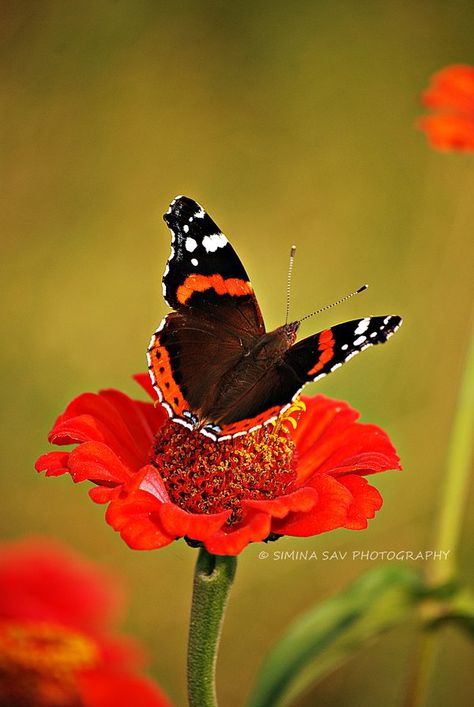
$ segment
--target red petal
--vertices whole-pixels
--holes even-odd
[[[376,512],[382,507],[383,500],[378,490],[371,486],[365,478],[358,476],[347,476],[337,479],[351,492],[353,499],[349,508],[345,527],[349,529],[363,529],[367,527],[367,519],[374,517]]]
[[[135,405],[140,411],[147,421],[151,429],[155,430],[155,436],[158,431],[169,419],[168,413],[166,411],[160,404],[156,403],[155,404],[139,401],[135,401]]]
[[[249,500],[241,502],[244,508],[252,508],[259,511],[263,511],[275,518],[283,518],[290,512],[306,512],[311,510],[317,504],[319,496],[317,491],[311,487],[304,487],[290,494],[270,500],[256,501]]]
[[[351,472],[364,474],[375,473],[390,469],[400,469],[399,459],[394,448],[385,432],[377,426],[356,422],[358,413],[345,403],[320,396],[313,399],[305,399],[307,410],[296,430],[294,437],[297,443],[298,455],[298,484],[311,482],[315,476],[322,473],[334,475]]]
[[[126,497],[113,500],[106,511],[106,520],[115,530],[120,532],[121,537],[132,549],[149,550],[163,547],[171,543],[176,538],[166,533],[159,523],[157,508],[160,504],[155,497],[144,491],[136,490]]]
[[[91,415],[82,414],[75,417],[65,418],[62,416],[57,420],[49,435],[49,440],[51,444],[62,445],[66,445],[88,441],[94,441],[107,442],[107,429]]]
[[[150,465],[146,465],[141,471],[139,476],[135,478],[133,486],[135,489],[148,492],[161,502],[166,503],[170,501],[169,496],[160,474],[154,466]]]
[[[339,446],[335,445],[328,441],[327,451],[331,447],[331,454],[319,467],[317,472],[339,474],[351,471],[366,474],[375,473],[391,469],[401,469],[399,459],[394,448],[385,432],[375,425],[369,424],[355,423],[339,436]]]
[[[42,455],[35,463],[35,469],[39,472],[45,471],[47,476],[58,476],[69,472],[68,464],[69,452],[64,452],[54,451]]]
[[[227,531],[223,529],[218,531],[204,542],[206,549],[211,553],[219,555],[237,555],[251,542],[261,541],[269,536],[271,529],[271,519],[270,514],[250,509],[239,527],[233,526],[231,530]]]
[[[128,707],[132,706],[137,707],[172,707],[172,704],[165,694],[150,680],[141,676],[101,672],[85,673],[78,678],[78,687],[80,702],[85,707]]]
[[[134,374],[133,378],[145,391],[153,400],[158,400],[158,396],[151,382],[150,375],[147,373]]]
[[[105,627],[121,613],[123,596],[117,581],[55,542],[44,539],[29,539],[2,544],[0,554],[0,618],[49,621],[94,632]]]
[[[345,526],[347,515],[353,499],[351,494],[347,488],[332,477],[324,475],[319,475],[315,477],[313,486],[318,493],[318,504],[308,512],[297,512],[291,513],[282,520],[274,520],[272,524],[272,531],[278,534],[301,536],[310,536]]]
[[[151,403],[143,404],[138,405],[136,401],[131,400],[128,396],[117,390],[110,389],[101,391],[101,395],[108,400],[119,413],[122,419],[126,421],[127,427],[137,446],[140,451],[146,450],[146,455],[148,455],[150,449],[155,435],[164,420],[160,418],[160,413],[156,410]],[[155,413],[153,421],[143,414],[143,410],[144,406]],[[167,420],[168,414],[164,414]]]
[[[111,634],[101,634],[96,636],[97,648],[100,656],[96,665],[101,665],[114,671],[141,670],[148,662],[148,658],[142,646],[136,642],[134,638],[127,636]]]
[[[313,452],[315,444],[319,443],[320,439],[324,440],[329,429],[332,435],[336,435],[359,418],[359,413],[344,402],[335,400],[322,395],[311,397],[302,396],[302,400],[306,406],[306,412],[301,415],[296,429],[293,433],[293,438],[297,445],[299,456],[303,456],[309,451]]]
[[[93,442],[86,442],[77,447],[70,453],[69,460],[69,469],[72,477],[75,482],[80,482],[86,480],[92,480],[98,483],[103,482],[121,484],[126,483],[133,475],[133,471],[124,465],[114,452],[105,444]]]
[[[50,434],[50,441],[59,444],[68,444],[72,442],[81,442],[87,439],[91,441],[104,441],[118,454],[130,464],[139,467],[145,462],[149,453],[151,441],[148,439],[144,442],[142,437],[137,441],[130,431],[137,427],[137,413],[141,414],[134,401],[116,390],[117,396],[112,400],[112,391],[105,391],[98,394],[86,393],[73,400],[56,422]],[[74,435],[79,424],[78,437]],[[80,418],[78,423],[72,418]],[[117,407],[119,397],[121,402]]]
[[[166,532],[176,538],[184,536],[191,538],[191,539],[204,541],[219,530],[223,526],[230,515],[230,510],[215,514],[197,514],[189,513],[172,503],[166,503],[160,505],[158,509],[158,513],[162,526]]]
[[[466,65],[453,65],[445,68],[432,77],[430,88],[423,95],[423,103],[428,107],[441,110],[445,110],[467,114],[474,117],[474,67]]]
[[[108,503],[114,499],[119,497],[121,490],[121,486],[110,487],[102,486],[95,486],[88,490],[89,497],[96,503],[99,504],[104,504]]]
[[[444,114],[421,117],[418,122],[419,127],[426,133],[431,145],[435,148],[447,150],[457,150],[470,151],[474,150],[474,119],[459,115]]]

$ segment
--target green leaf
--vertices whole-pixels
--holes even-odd
[[[471,639],[474,640],[474,594],[469,590],[465,588],[461,588],[457,594],[449,601],[448,605],[444,607],[443,613],[430,624],[428,628],[433,628],[438,629],[440,625],[449,624],[455,625],[464,630]]]
[[[388,629],[403,622],[410,614],[414,606],[423,598],[424,590],[422,578],[418,572],[408,567],[396,566],[383,566],[363,574],[343,591],[315,606],[295,621],[272,648],[264,661],[248,703],[248,707],[274,707],[287,704],[311,684],[323,678],[351,656],[362,646]]]

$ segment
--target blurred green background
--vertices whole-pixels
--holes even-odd
[[[75,488],[69,478],[46,479],[33,472],[34,459],[49,447],[45,438],[55,418],[71,398],[85,390],[115,387],[140,396],[129,375],[145,368],[145,350],[151,333],[166,311],[159,282],[169,250],[169,234],[160,217],[173,197],[181,192],[201,201],[236,246],[250,273],[269,327],[283,323],[288,246],[298,244],[291,313],[297,317],[369,281],[369,292],[305,324],[303,335],[355,316],[402,313],[406,324],[386,347],[371,350],[310,390],[344,398],[389,432],[401,455],[405,471],[374,478],[386,504],[366,532],[340,531],[313,538],[279,540],[278,550],[432,549],[450,429],[471,319],[474,204],[474,155],[433,153],[415,127],[420,95],[433,72],[450,63],[474,63],[474,7],[472,1],[250,2],[119,0],[48,1],[4,0],[1,4],[1,195],[2,281],[5,311],[2,327],[2,536],[7,539],[30,533],[52,534],[125,577],[131,596],[126,628],[140,637],[154,655],[151,670],[180,706],[185,700],[185,643],[195,551],[180,542],[156,553],[131,552],[103,521],[103,509],[88,500],[85,485]],[[258,561],[259,545],[244,551],[225,624],[217,684],[224,707],[240,706],[265,651],[288,621],[315,601],[336,591],[373,562]],[[406,627],[389,634],[315,688],[298,705],[401,706],[415,647],[415,628]],[[472,649],[461,635],[450,630],[444,634],[431,691],[430,706],[468,707],[473,701]],[[466,521],[459,559],[464,576],[472,578],[473,518]]]

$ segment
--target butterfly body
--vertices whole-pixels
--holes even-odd
[[[228,240],[200,205],[186,197],[176,197],[164,217],[172,236],[172,247],[163,278],[163,293],[168,304],[175,310],[165,317],[152,337],[148,351],[148,365],[152,382],[163,405],[172,419],[217,441],[244,434],[274,420],[288,408],[307,382],[323,377],[360,351],[371,345],[384,342],[400,325],[401,319],[395,316],[371,317],[343,323],[295,343],[300,322],[295,321],[267,333],[261,312],[247,273]]]

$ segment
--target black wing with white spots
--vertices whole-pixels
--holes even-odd
[[[178,310],[191,306],[209,310],[219,305],[223,306],[233,297],[233,304],[250,303],[259,333],[263,328],[263,319],[246,271],[234,249],[218,226],[197,202],[185,196],[179,196],[174,199],[164,217],[172,236],[171,253],[166,266],[163,278],[163,293],[168,306]]]
[[[369,317],[345,322],[311,336],[294,345],[285,353],[284,361],[298,377],[301,386],[310,381],[318,380],[340,367],[346,362],[368,347],[382,343],[395,333],[402,323],[402,319],[398,316],[389,315]]]

